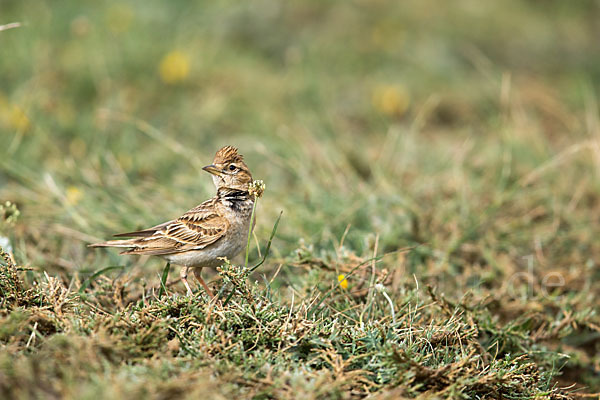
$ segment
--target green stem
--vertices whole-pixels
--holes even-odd
[[[251,214],[250,223],[248,234],[246,250],[245,257],[245,267],[246,269],[248,265],[249,253],[251,234],[254,224],[254,218],[256,206],[258,201],[258,197],[256,195],[255,198]]]
[[[163,294],[167,292],[166,284],[167,282],[168,276],[170,269],[170,263],[167,262],[166,266],[164,267],[160,282],[160,287],[158,296],[160,299],[163,295]]]
[[[268,255],[269,255],[271,244],[277,230],[278,225],[280,220],[283,213],[283,211],[280,211],[280,213],[275,223],[268,242],[265,251],[265,253],[261,261],[256,265],[250,269],[251,273],[264,263]]]

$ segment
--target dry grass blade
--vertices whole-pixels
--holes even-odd
[[[15,22],[7,24],[1,25],[0,26],[0,32],[3,31],[7,30],[21,27],[23,25],[19,22]]]

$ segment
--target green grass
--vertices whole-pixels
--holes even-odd
[[[14,260],[7,253],[0,263],[0,398],[290,398],[351,398],[369,395],[379,398],[572,398],[600,391],[599,241],[600,181],[598,16],[597,1],[497,2],[372,1],[210,2],[63,1],[59,3],[0,0],[0,25],[18,21],[24,26],[0,32],[0,204],[15,203],[0,210],[0,237],[9,239]],[[266,183],[247,262],[252,267],[262,260],[278,213],[283,212],[268,258],[249,277],[243,254],[217,271],[204,272],[225,301],[211,305],[201,290],[191,299],[177,280],[177,269],[156,258],[119,257],[116,251],[87,249],[86,244],[173,218],[214,194],[210,177],[201,170],[221,145],[237,145],[255,176]],[[347,290],[338,283],[339,274],[347,276]]]

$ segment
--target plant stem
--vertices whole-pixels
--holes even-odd
[[[255,197],[251,214],[250,223],[248,234],[246,250],[245,257],[245,262],[244,267],[247,268],[248,264],[249,255],[250,241],[252,231],[254,224],[254,219],[256,206],[258,201],[258,197],[256,195]]]

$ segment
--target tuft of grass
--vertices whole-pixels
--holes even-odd
[[[81,390],[93,390],[98,379],[144,376],[149,393],[160,396],[165,393],[159,378],[165,374],[179,380],[200,368],[213,371],[222,385],[210,389],[215,396],[229,393],[280,398],[295,398],[298,391],[331,397],[365,396],[371,393],[401,390],[404,396],[416,396],[424,392],[456,398],[545,396],[557,399],[569,398],[568,394],[551,383],[566,355],[549,352],[540,353],[530,342],[531,328],[519,324],[507,325],[495,320],[489,306],[468,299],[454,305],[430,288],[423,294],[416,288],[393,294],[393,300],[399,307],[399,319],[393,324],[385,301],[377,298],[369,305],[362,296],[353,297],[338,289],[317,312],[310,314],[311,305],[320,297],[318,293],[299,299],[292,305],[285,305],[279,295],[268,288],[248,281],[245,269],[225,264],[219,273],[237,289],[228,305],[216,303],[209,307],[204,297],[158,296],[145,301],[132,302],[111,312],[93,303],[72,297],[70,307],[51,318],[44,307],[30,307],[25,311],[12,311],[3,318],[2,341],[13,349],[5,354],[5,373],[11,374],[31,357],[42,356],[51,360],[41,366],[42,381],[34,384],[32,375],[21,374],[19,379],[3,382],[2,391],[9,396],[19,395],[24,383],[37,395],[43,395],[54,372],[68,374],[52,387],[73,395]],[[40,291],[55,302],[50,306],[57,310],[63,300],[49,284]],[[201,379],[185,386],[185,391],[200,391],[207,383]],[[361,324],[359,318],[366,308],[372,310]],[[123,391],[137,390],[135,385],[124,385]],[[27,332],[18,341],[18,330]],[[93,298],[93,291],[88,290],[88,297]],[[25,340],[29,334],[37,339]],[[110,393],[101,391],[102,398]]]

